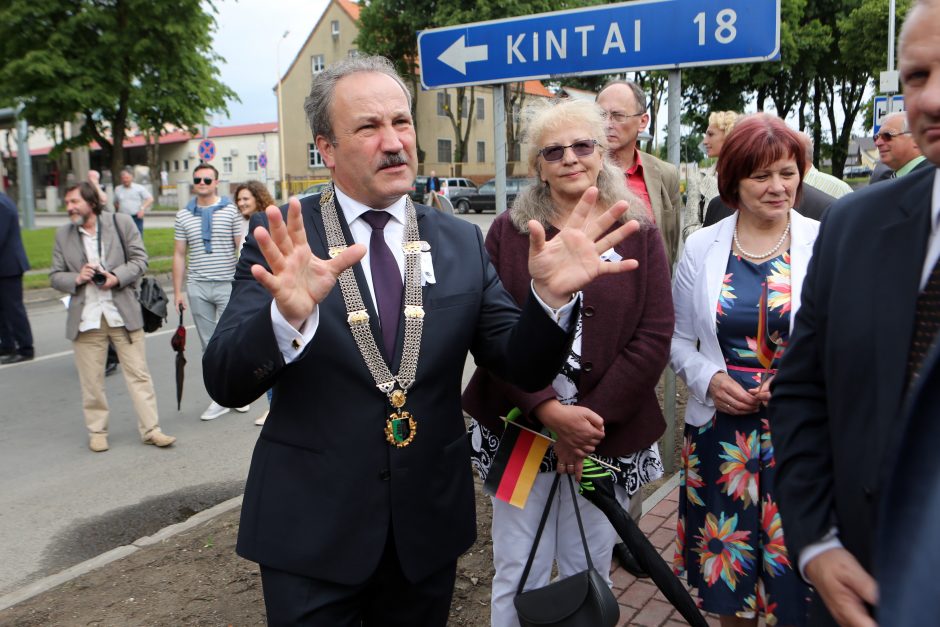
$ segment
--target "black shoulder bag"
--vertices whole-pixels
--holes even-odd
[[[141,307],[144,331],[149,333],[160,329],[167,318],[167,310],[168,298],[157,280],[148,276],[142,276],[136,296]],[[126,245],[116,218],[116,213],[112,215],[116,232],[121,244],[126,263],[128,259]]]
[[[573,482],[571,475],[567,476],[587,562],[587,570],[554,582],[544,587],[523,592],[558,485],[561,475],[556,475],[514,600],[516,611],[522,627],[613,627],[619,619],[619,607],[613,594],[601,575],[594,569],[585,536]]]

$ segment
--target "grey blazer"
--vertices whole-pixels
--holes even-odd
[[[136,286],[148,266],[148,256],[139,232],[130,215],[103,213],[98,219],[98,226],[101,230],[101,239],[105,268],[119,279],[119,285],[113,289],[113,301],[124,321],[126,330],[133,331],[143,327],[141,309],[136,297]],[[52,287],[71,295],[67,316],[66,337],[70,340],[76,339],[85,301],[85,291],[87,284],[77,285],[76,278],[86,259],[78,227],[70,223],[59,227],[56,233],[50,277]],[[115,229],[115,220],[124,240],[127,254],[126,258],[121,242]]]

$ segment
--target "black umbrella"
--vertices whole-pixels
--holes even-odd
[[[177,353],[175,363],[177,396],[178,406],[178,411],[180,410],[184,379],[184,370],[186,362],[184,354],[186,339],[186,330],[183,324],[183,307],[181,303],[178,308],[180,319],[179,324],[174,334],[171,339],[171,345],[173,349]]]
[[[643,569],[648,573],[655,584],[689,624],[694,627],[709,627],[707,623],[685,587],[637,525],[616,500],[612,474],[587,457],[584,462],[581,485],[581,494],[603,512]]]

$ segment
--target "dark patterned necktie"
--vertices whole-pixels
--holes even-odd
[[[399,268],[392,252],[385,241],[384,228],[391,217],[388,212],[369,210],[361,216],[372,228],[369,250],[370,268],[377,307],[381,324],[385,354],[390,364],[393,359],[399,322],[402,311],[402,296],[403,286]]]
[[[931,273],[924,289],[919,295],[917,299],[913,337],[909,353],[907,376],[908,389],[916,382],[922,363],[936,338],[940,327],[940,260],[939,258]]]

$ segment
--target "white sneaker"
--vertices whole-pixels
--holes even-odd
[[[229,408],[224,407],[213,401],[207,409],[200,417],[203,421],[212,420],[229,412]]]
[[[267,410],[253,422],[257,426],[262,426],[264,425],[269,412],[269,410]]]
[[[234,408],[235,411],[241,413],[246,413],[250,410],[250,405],[246,405],[242,407]]]

